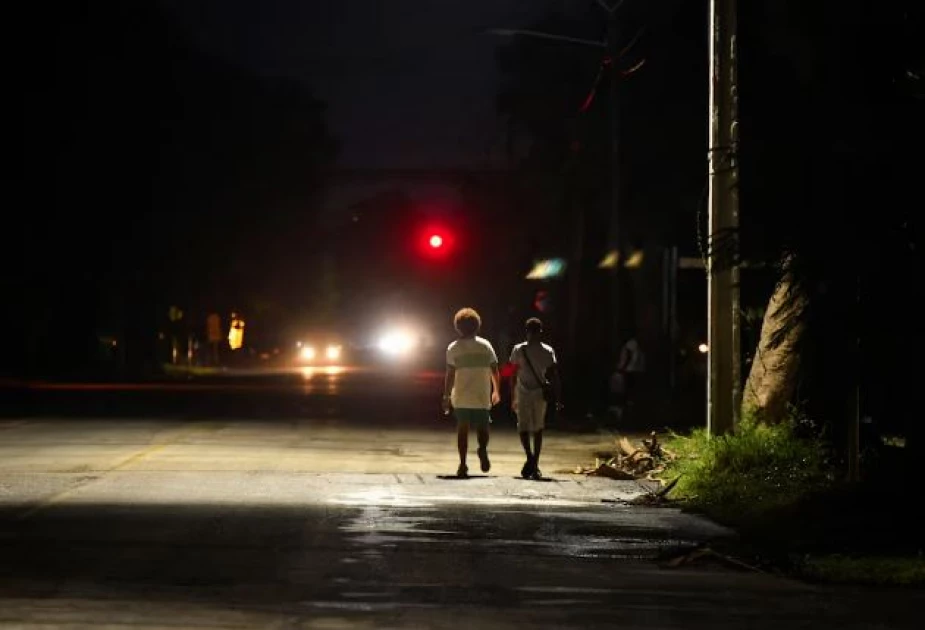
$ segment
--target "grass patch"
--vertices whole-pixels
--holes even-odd
[[[804,496],[827,488],[831,483],[832,476],[826,461],[827,450],[821,441],[797,436],[796,420],[769,427],[746,419],[740,424],[735,435],[710,438],[705,430],[699,429],[686,436],[675,435],[666,441],[665,447],[679,456],[665,471],[663,479],[681,478],[671,495],[727,524],[739,525],[759,519],[768,513],[796,504]]]
[[[854,485],[835,481],[839,475],[829,462],[829,446],[821,440],[801,435],[801,419],[795,415],[789,422],[768,427],[747,419],[738,426],[735,435],[710,438],[704,430],[695,430],[688,436],[673,435],[664,441],[663,447],[677,455],[661,476],[665,480],[679,480],[669,495],[688,507],[737,530],[741,536],[731,553],[746,556],[756,564],[771,566],[800,577],[826,582],[891,585],[925,584],[925,539],[916,514],[917,501],[902,484],[880,478]]]
[[[800,573],[808,578],[827,582],[842,583],[908,586],[925,584],[925,557],[893,557],[867,556],[855,557],[837,554],[818,557],[806,557],[800,568]]]
[[[214,367],[194,366],[167,364],[162,364],[162,368],[165,375],[170,376],[214,376],[222,373],[222,369]]]

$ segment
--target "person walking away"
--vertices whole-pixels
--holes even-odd
[[[561,386],[555,353],[552,347],[542,342],[543,324],[538,318],[530,318],[525,322],[526,341],[514,346],[509,362],[516,367],[512,380],[511,388],[512,396],[512,408],[517,420],[517,428],[526,457],[526,461],[521,471],[522,477],[526,479],[542,479],[542,474],[539,468],[539,461],[543,443],[543,434],[548,406],[544,393],[544,383],[548,382],[552,386],[557,402],[561,397]]]
[[[490,342],[478,335],[481,325],[481,318],[473,308],[463,308],[454,315],[454,326],[460,338],[448,345],[446,353],[446,370],[442,403],[444,414],[454,413],[457,424],[457,444],[460,462],[456,475],[461,478],[468,478],[468,468],[466,462],[470,427],[476,431],[478,442],[477,452],[482,472],[487,473],[491,468],[488,454],[490,411],[500,400],[498,361],[495,351]]]

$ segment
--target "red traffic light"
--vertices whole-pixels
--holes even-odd
[[[442,261],[451,259],[459,247],[459,239],[455,230],[443,223],[429,222],[418,227],[414,234],[414,250],[419,257],[433,261]]]

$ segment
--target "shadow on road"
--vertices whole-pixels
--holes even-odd
[[[65,597],[67,591],[94,597],[181,601],[208,601],[229,606],[291,605],[313,601],[375,603],[385,597],[397,604],[473,603],[512,606],[530,594],[516,590],[525,572],[538,570],[571,573],[565,558],[581,557],[585,563],[610,562],[617,558],[656,559],[668,549],[690,546],[690,541],[656,538],[641,525],[615,528],[611,519],[578,520],[572,510],[473,510],[464,506],[433,509],[369,506],[302,505],[294,507],[96,504],[55,506],[26,518],[11,508],[0,509],[0,546],[4,560],[0,567],[0,597]]]

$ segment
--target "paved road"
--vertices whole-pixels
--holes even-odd
[[[644,489],[635,483],[586,478],[553,471],[584,461],[611,439],[598,433],[550,432],[546,466],[552,480],[534,483],[515,478],[521,462],[515,433],[500,420],[495,427],[492,472],[464,481],[445,477],[455,469],[452,429],[424,403],[434,397],[417,379],[385,385],[369,375],[339,375],[341,392],[305,391],[304,384],[269,382],[214,385],[214,391],[139,389],[129,391],[41,390],[0,422],[0,627],[21,628],[594,628],[762,628],[801,627],[878,628],[919,627],[908,619],[925,604],[923,593],[820,588],[713,563],[673,569],[661,560],[684,548],[732,534],[712,523],[672,510],[629,505]]]

